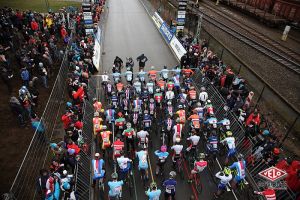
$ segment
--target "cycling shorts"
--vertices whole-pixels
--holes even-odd
[[[221,190],[225,190],[226,189],[226,185],[222,183],[219,183],[218,185],[218,189]]]
[[[228,152],[227,157],[230,157],[235,155],[236,151],[234,148],[233,149],[229,149]]]
[[[120,169],[120,172],[125,173],[127,173],[131,168],[131,163],[127,163],[127,167],[124,169]]]

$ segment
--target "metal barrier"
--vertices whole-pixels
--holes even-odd
[[[4,195],[6,200],[15,199],[35,199],[37,195],[37,178],[39,175],[39,170],[45,167],[49,160],[50,159],[48,142],[56,139],[57,135],[60,135],[56,122],[62,108],[61,106],[64,101],[66,86],[66,81],[67,75],[69,71],[68,66],[68,56],[69,49],[73,39],[73,34],[71,34],[70,40],[66,48],[64,56],[57,76],[49,98],[44,111],[41,117],[39,126],[44,126],[44,132],[35,131],[26,153],[15,178],[13,182],[8,195]]]
[[[198,93],[200,92],[200,87],[204,86],[215,109],[215,114],[218,119],[223,119],[225,115],[230,120],[232,132],[233,132],[236,139],[236,146],[237,152],[242,153],[246,157],[251,156],[254,145],[253,141],[250,139],[249,141],[245,136],[245,131],[244,127],[240,124],[236,115],[230,111],[226,111],[223,107],[227,104],[225,100],[214,86],[210,82],[206,77],[202,77],[202,73],[197,73],[193,78],[196,87],[195,87]],[[258,173],[270,167],[261,161],[258,161],[254,166],[250,165],[247,166],[247,178],[250,183],[255,190],[259,189],[258,183],[265,180],[260,177]],[[288,188],[287,190],[280,190],[276,192],[277,198],[280,199],[291,200],[296,199],[296,194],[294,193]],[[249,143],[245,143],[246,140]]]

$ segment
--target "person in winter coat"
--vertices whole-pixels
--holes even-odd
[[[49,172],[45,169],[41,169],[40,172],[40,176],[38,177],[37,184],[37,190],[40,196],[41,197],[39,198],[44,200],[46,196],[47,189],[46,188],[46,184],[49,177]]]
[[[19,126],[24,126],[25,124],[25,111],[22,105],[19,100],[15,97],[14,96],[10,98],[9,104],[12,112],[17,116],[19,124],[21,125]]]
[[[38,68],[40,78],[41,78],[43,85],[45,88],[49,88],[48,85],[47,74],[48,76],[46,68],[44,67],[43,63],[40,62],[39,65],[39,70]]]
[[[23,82],[23,85],[27,87],[29,86],[30,74],[26,67],[25,67],[21,69],[21,78]]]

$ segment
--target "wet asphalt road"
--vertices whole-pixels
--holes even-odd
[[[174,66],[178,63],[169,48],[156,28],[139,0],[109,0],[108,3],[109,9],[108,16],[105,27],[104,45],[103,66],[100,72],[106,71],[111,74],[112,63],[116,55],[117,56],[121,57],[125,63],[127,57],[133,57],[135,64],[134,72],[137,72],[138,64],[136,61],[136,57],[143,53],[147,56],[149,60],[146,64],[145,71],[149,70],[150,66],[154,65],[158,69],[162,69],[162,66],[166,65],[170,68]],[[177,186],[176,199],[181,200],[188,200],[191,195],[195,192],[191,185],[187,183],[187,175],[190,170],[188,165],[185,162],[184,167],[185,179],[182,181],[178,175],[177,180]],[[141,200],[146,199],[145,190],[142,183],[136,165],[133,172],[134,174],[134,193],[130,196],[127,188],[124,186],[123,199]],[[203,190],[198,199],[212,199],[213,193],[216,189],[216,185],[214,184],[207,169],[201,175],[201,181],[203,184]],[[156,159],[153,152],[161,147],[161,142],[159,138],[159,131],[157,136],[152,131],[153,147],[149,149],[149,156],[153,173],[155,173],[155,167]],[[105,194],[96,190],[94,199],[107,199],[107,186],[106,184]],[[172,170],[171,157],[169,157],[165,167],[165,174],[168,174]],[[107,178],[106,182],[110,177],[113,167],[106,162]],[[154,180],[159,186],[163,179],[154,175]],[[228,193],[225,199],[234,199],[232,194]],[[161,199],[164,199],[162,192]],[[200,145],[200,150],[201,152],[202,145]],[[151,177],[149,183],[151,182]],[[163,188],[161,188],[163,193]]]

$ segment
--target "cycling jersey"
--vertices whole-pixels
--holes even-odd
[[[145,76],[146,72],[142,71],[141,70],[138,74],[139,80],[142,82],[146,81],[145,80]]]
[[[111,96],[111,100],[113,105],[116,107],[117,107],[118,101],[118,97],[116,95],[112,95],[114,96]]]
[[[193,146],[196,146],[200,140],[200,136],[196,135],[193,135],[188,138],[186,139],[190,141],[191,141]]]
[[[163,98],[163,97],[162,93],[156,93],[154,96],[154,98],[158,104],[159,103],[162,102]]]
[[[173,107],[171,106],[167,106],[166,111],[167,116],[168,114],[172,116],[174,111]]]
[[[186,102],[187,94],[183,93],[181,93],[180,92],[179,97],[181,103],[185,103]]]
[[[199,118],[202,119],[203,119],[204,115],[204,108],[202,107],[197,107],[193,110],[193,114],[194,113],[198,114]]]
[[[119,181],[110,181],[109,180],[108,185],[110,189],[109,192],[109,196],[112,197],[116,197],[122,194],[122,185],[124,184],[123,180]]]
[[[276,200],[276,193],[274,189],[265,189],[264,191],[260,192],[256,192],[256,194],[258,194],[263,195],[266,199],[267,200]]]
[[[119,157],[120,156],[120,152],[123,150],[124,146],[124,142],[122,142],[122,141],[118,139],[118,140],[115,141],[112,146],[113,146],[114,154],[115,157]]]
[[[179,117],[179,123],[185,123],[186,119],[185,110],[181,109],[182,110],[178,110],[176,113]]]
[[[149,137],[149,133],[146,131],[142,130],[138,132],[137,133],[137,137],[138,137],[140,142],[145,143],[147,142],[146,139],[148,135]]]
[[[234,169],[234,167],[237,171],[237,174],[235,178],[236,181],[238,182],[244,179],[246,175],[246,164],[245,160],[240,161],[235,162],[230,166],[229,167],[230,169]]]
[[[181,124],[177,124],[173,126],[174,133],[173,136],[173,141],[175,144],[177,138],[178,139],[180,140],[181,139],[181,135],[183,127],[183,125]]]
[[[146,193],[146,194],[149,198],[149,200],[159,200],[160,198],[161,190],[159,189],[150,191],[150,187],[147,192]]]
[[[196,171],[198,173],[203,171],[207,166],[207,161],[201,160],[199,161],[195,161],[194,164],[194,171]]]
[[[167,83],[167,89],[169,90],[173,90],[174,86],[175,86],[174,83],[175,82],[170,81],[168,82]]]
[[[173,76],[174,87],[175,86],[178,90],[180,87],[180,80],[179,76]]]
[[[183,148],[183,145],[174,145],[171,147],[172,151],[173,149],[176,155],[180,155]]]
[[[164,79],[168,79],[168,74],[169,70],[167,69],[162,69],[161,72],[161,74]]]
[[[101,112],[102,107],[102,103],[98,101],[93,104],[94,110],[96,112]]]
[[[208,139],[207,146],[207,150],[210,152],[217,152],[218,150],[218,140],[217,136],[210,136]]]
[[[167,152],[162,152],[157,150],[154,152],[156,156],[157,156],[160,161],[161,162],[165,162],[167,158],[169,155],[169,153]]]
[[[110,139],[109,137],[111,136],[109,135],[113,133],[109,131],[103,131],[99,134],[101,134],[102,140],[102,149],[104,149],[110,146],[111,142],[110,144]]]
[[[139,161],[138,166],[139,170],[142,169],[146,170],[147,169],[148,169],[147,155],[147,151],[142,150],[138,152],[136,152],[136,156],[138,157]]]
[[[123,156],[122,156],[118,158],[117,157],[117,161],[119,166],[122,171],[128,171],[130,166],[129,162],[131,162],[131,159],[127,158]]]
[[[128,130],[128,128],[124,130],[122,134],[123,135],[127,136],[126,137],[126,138],[130,139],[134,138],[132,137],[135,136],[135,132],[133,128],[129,128]]]
[[[213,125],[215,129],[217,126],[217,119],[215,117],[212,117],[208,118],[205,122],[204,120],[204,124],[206,124]]]
[[[102,129],[102,124],[101,126],[103,119],[99,117],[94,117],[93,119],[94,133],[100,132]]]
[[[193,126],[195,129],[199,129],[200,127],[200,119],[198,115],[199,114],[192,114],[188,119],[189,121],[190,119]]]
[[[215,176],[220,179],[220,183],[218,185],[218,189],[223,190],[227,189],[226,188],[226,186],[232,179],[232,174],[230,174],[227,176],[222,172],[217,172]],[[223,173],[223,175],[220,174]]]
[[[112,91],[112,86],[109,82],[106,86],[108,94],[109,92],[109,95]]]
[[[171,131],[174,125],[174,121],[170,118],[169,118],[165,120],[164,123],[167,131]]]
[[[132,71],[127,71],[125,72],[126,80],[130,82],[131,80],[132,82],[133,75]]]
[[[151,116],[149,115],[144,115],[143,122],[143,124],[145,128],[149,128],[151,125]]]
[[[227,130],[231,129],[230,128],[230,120],[225,118],[224,119],[218,122],[217,124],[219,124],[226,127]]]
[[[106,121],[110,122],[113,121],[114,121],[115,110],[113,109],[109,109],[105,111]]]
[[[154,81],[155,80],[157,75],[157,71],[155,70],[152,70],[148,71],[149,78]]]
[[[136,92],[139,94],[141,93],[141,82],[137,81],[136,82],[135,81],[133,85],[134,87]]]
[[[189,77],[193,75],[194,74],[193,70],[189,69],[182,69],[182,73],[187,77]]]
[[[142,104],[142,100],[138,99],[134,99],[136,100],[133,100],[133,105],[134,109],[139,110],[141,109]]]
[[[105,170],[103,170],[104,162],[104,160],[102,159],[94,159],[92,160],[93,172],[93,178],[94,180],[98,179],[103,178],[105,174]]]
[[[149,103],[149,111],[150,115],[153,115],[155,110],[155,103]]]
[[[203,91],[205,92],[200,92],[199,96],[199,100],[203,103],[206,102],[207,98],[208,100],[208,96],[207,92]],[[202,103],[202,105],[203,105],[203,104]]]
[[[119,129],[123,129],[124,126],[126,121],[125,118],[121,117],[115,120],[115,124]]]
[[[196,100],[197,94],[195,90],[191,90],[187,93],[189,94],[189,98],[192,100]]]
[[[153,94],[154,92],[154,83],[152,82],[148,82],[146,85],[147,89],[149,93],[149,94]]]
[[[235,138],[233,137],[227,137],[223,140],[219,142],[223,143],[225,140],[227,144],[229,149],[235,149]]]
[[[175,98],[175,95],[173,91],[167,91],[165,95],[165,99],[170,100],[171,100]]]
[[[166,90],[165,89],[165,81],[161,80],[160,79],[157,83],[158,86],[161,90],[162,91]]]
[[[101,78],[102,78],[102,82],[107,82],[109,78],[108,75],[102,75]]]
[[[117,85],[116,83],[116,88],[118,92],[123,91],[124,84],[120,83],[118,83]]]
[[[168,179],[163,182],[163,186],[165,187],[165,192],[169,194],[175,194],[176,190],[175,188],[177,183],[176,180],[172,179]]]
[[[118,72],[112,74],[113,76],[114,81],[117,82],[119,81],[120,77],[121,74]]]

